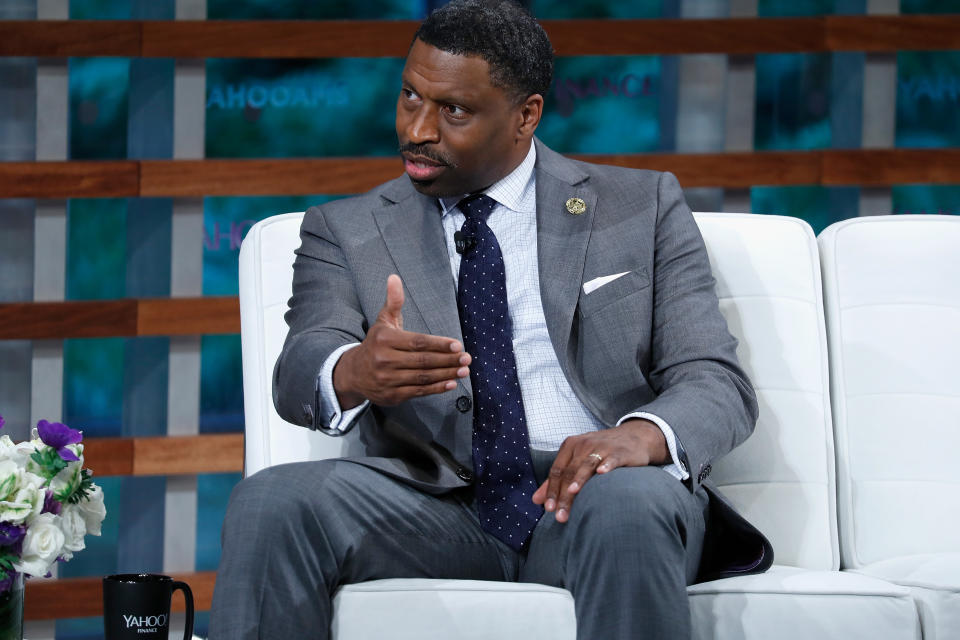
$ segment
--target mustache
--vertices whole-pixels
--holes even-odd
[[[426,145],[407,142],[399,145],[398,151],[401,153],[408,153],[421,156],[439,164],[454,166],[452,160],[444,154]]]

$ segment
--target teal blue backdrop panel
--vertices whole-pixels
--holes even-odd
[[[324,20],[339,19],[410,20],[423,18],[429,3],[424,0],[365,0],[361,2],[340,2],[301,0],[245,0],[241,3],[234,0],[207,0],[207,19],[263,20],[268,19]]]
[[[391,155],[397,152],[394,118],[403,60],[398,58],[348,58],[305,60],[250,60],[212,59],[207,61],[206,152],[207,157],[286,157]]]
[[[582,56],[556,58],[553,83],[545,99],[545,110],[536,134],[549,146],[562,153],[633,153],[656,151],[660,147],[661,57],[657,56]]]
[[[675,4],[674,0],[621,0],[614,2],[607,0],[529,0],[522,3],[539,19],[596,19],[601,18],[622,19],[657,18],[664,16],[664,6]]]
[[[130,59],[125,58],[72,58],[69,62],[69,135],[70,157],[74,159],[123,159],[127,157],[127,116],[128,112]]]
[[[234,296],[238,294],[238,262],[240,243],[252,225],[265,218],[282,213],[305,210],[311,206],[329,201],[331,196],[312,195],[306,196],[248,197],[211,197],[204,200],[203,261],[203,295]],[[239,432],[243,431],[243,406],[240,344],[239,335],[207,335],[201,339],[201,389],[200,432],[206,433]]]
[[[197,523],[196,554],[196,571],[216,571],[220,556],[220,527],[226,513],[227,499],[233,487],[241,478],[240,474],[228,473],[230,474],[205,474],[198,476],[197,483],[198,516]]]
[[[960,215],[960,185],[903,185],[892,188],[893,211],[894,214]]]
[[[960,51],[929,51],[925,52],[900,52],[897,57],[896,145],[900,147],[927,148],[960,146]]]
[[[831,144],[830,95],[832,54],[765,54],[756,56],[755,149],[760,150],[809,149],[829,148]]]

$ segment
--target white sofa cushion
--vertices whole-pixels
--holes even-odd
[[[348,640],[386,638],[393,640],[529,640],[540,638],[555,640],[575,640],[576,624],[572,597],[569,591],[537,584],[463,580],[386,579],[348,585],[340,589],[334,597],[334,619],[331,627],[333,640]]]
[[[925,640],[954,640],[960,637],[960,553],[939,553],[935,554],[921,554],[894,558],[862,567],[858,573],[887,580],[909,588],[918,605]]]
[[[714,581],[689,587],[694,640],[740,639],[745,640],[843,640],[887,638],[901,640],[920,639],[920,631],[915,608],[908,590],[871,577],[833,571],[814,571],[775,566],[766,573]]]

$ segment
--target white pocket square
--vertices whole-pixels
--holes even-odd
[[[589,294],[599,288],[629,273],[629,272],[624,272],[595,278],[583,284],[583,288],[584,294]]]

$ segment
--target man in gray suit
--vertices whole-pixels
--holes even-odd
[[[511,1],[456,0],[430,15],[416,35],[404,68],[395,121],[406,174],[361,196],[311,208],[304,217],[287,320],[291,328],[274,373],[275,404],[286,420],[337,434],[352,430],[354,457],[268,468],[237,485],[224,523],[222,556],[211,620],[212,639],[327,637],[333,593],[340,584],[388,577],[440,577],[537,582],[570,588],[575,598],[579,638],[687,638],[691,630],[685,586],[696,580],[763,570],[773,561],[768,542],[703,483],[715,461],[748,437],[756,420],[757,403],[719,309],[706,253],[695,223],[673,175],[593,165],[562,158],[534,138],[552,73],[552,47],[537,22]],[[505,307],[494,343],[485,342],[490,327],[471,324],[483,310],[469,306],[477,294]]]

